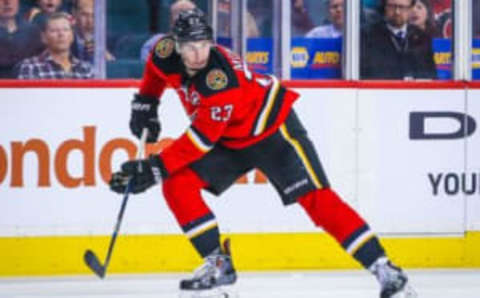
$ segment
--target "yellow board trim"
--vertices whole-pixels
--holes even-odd
[[[281,133],[286,140],[294,147],[297,153],[301,159],[309,174],[315,186],[319,189],[323,187],[318,178],[315,172],[302,147],[300,143],[289,134],[285,124],[281,124],[280,129]]]
[[[232,241],[233,258],[239,270],[285,270],[352,269],[360,267],[332,238],[323,233],[280,233],[278,234],[236,234],[228,235]],[[91,274],[83,262],[83,254],[87,248],[93,249],[103,261],[111,237],[107,236],[66,236],[64,237],[8,237],[0,238],[0,276],[25,276],[79,274]],[[201,264],[201,259],[194,251],[187,237],[183,235],[121,235],[118,239],[109,269],[110,273],[137,273],[190,271]],[[393,261],[406,268],[480,268],[480,232],[467,232],[463,237],[438,237],[382,238],[381,240]]]

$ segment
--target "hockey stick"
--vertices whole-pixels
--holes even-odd
[[[116,224],[110,242],[104,265],[103,265],[93,251],[89,249],[85,252],[84,256],[84,260],[87,266],[99,277],[103,279],[105,276],[111,257],[116,240],[120,227],[129,196],[129,193],[132,187],[133,179],[130,179],[125,190],[123,199],[120,210],[118,215]],[[142,132],[137,154],[137,158],[140,159],[142,156],[148,131],[145,127]]]

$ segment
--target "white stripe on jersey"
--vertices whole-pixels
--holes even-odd
[[[190,127],[189,127],[186,133],[189,138],[192,142],[199,150],[203,152],[207,152],[213,148],[213,145],[207,144],[204,142],[203,142],[201,137]]]
[[[280,89],[280,84],[278,80],[275,76],[269,76],[271,77],[273,82],[268,95],[267,102],[265,106],[261,112],[259,117],[254,131],[254,135],[256,136],[260,134],[264,131],[268,117],[270,113],[276,98]]]

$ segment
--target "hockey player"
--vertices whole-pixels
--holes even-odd
[[[163,183],[163,192],[168,205],[182,229],[200,255],[205,259],[205,264],[189,279],[180,281],[180,288],[184,290],[196,290],[211,289],[235,283],[237,277],[230,254],[228,242],[221,247],[218,227],[215,216],[202,199],[200,190],[205,189],[216,195],[220,194],[233,184],[237,178],[254,168],[259,168],[267,175],[285,205],[296,203],[300,204],[316,226],[321,227],[337,240],[339,244],[379,280],[381,288],[381,297],[392,297],[409,289],[406,274],[388,260],[380,243],[365,221],[332,190],[313,146],[292,106],[299,94],[286,88],[274,77],[250,72],[238,56],[212,41],[212,30],[201,11],[195,9],[180,13],[173,29],[173,35],[164,37],[158,42],[147,63],[139,91],[132,102],[130,126],[132,133],[139,137],[144,126],[149,129],[148,142],[156,142],[160,131],[157,109],[160,97],[167,85],[175,89],[192,123],[181,136],[159,154],[148,158],[124,163],[119,172],[113,174],[110,186],[113,191],[120,193],[125,191],[128,179],[133,179],[133,193],[140,193],[158,183]]]

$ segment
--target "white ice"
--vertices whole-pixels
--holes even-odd
[[[164,274],[152,275],[108,275],[104,281],[92,276],[79,276],[47,278],[0,278],[0,298],[132,298],[179,298],[178,280],[188,274],[168,275]],[[328,298],[368,298],[379,297],[377,283],[372,276],[363,271],[310,271],[308,272],[280,272],[248,273],[240,272],[238,281],[234,290],[240,298]],[[410,279],[418,294],[419,298],[480,298],[480,270],[408,270]]]

